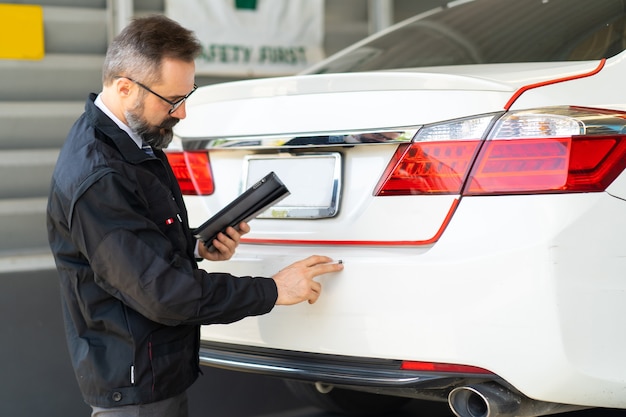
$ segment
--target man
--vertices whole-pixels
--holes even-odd
[[[194,34],[161,15],[135,20],[114,39],[107,53],[103,69],[103,87],[100,95],[90,94],[84,113],[74,124],[62,149],[53,175],[47,213],[49,240],[60,277],[64,318],[70,355],[84,400],[93,407],[92,416],[187,416],[186,391],[199,374],[199,324],[234,322],[245,317],[268,313],[275,305],[317,301],[321,285],[312,279],[319,275],[342,270],[342,265],[332,264],[329,257],[313,256],[290,265],[272,277],[237,277],[224,273],[209,273],[197,268],[196,257],[216,261],[229,259],[249,226],[243,222],[238,231],[231,227],[211,242],[218,251],[209,251],[191,235],[180,190],[162,150],[172,139],[172,127],[185,116],[185,101],[194,90],[194,59],[201,50]]]

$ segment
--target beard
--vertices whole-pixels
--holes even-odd
[[[129,127],[142,138],[145,143],[149,144],[152,148],[161,150],[167,147],[171,142],[173,138],[173,128],[180,120],[169,115],[158,125],[150,125],[145,118],[141,115],[144,109],[143,102],[138,102],[135,107],[125,112],[125,117]]]

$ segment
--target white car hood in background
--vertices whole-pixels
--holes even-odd
[[[176,126],[175,133],[182,138],[212,138],[316,132],[323,132],[416,126],[461,117],[504,110],[506,104],[517,90],[524,86],[589,72],[597,67],[598,62],[571,63],[478,65],[453,67],[426,68],[418,71],[308,75],[233,82],[202,87],[186,102],[187,117]]]

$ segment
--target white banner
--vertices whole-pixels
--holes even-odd
[[[248,76],[252,77],[286,75],[297,73],[323,58],[324,12],[324,0],[166,0],[165,7],[166,15],[187,28],[194,31],[202,44],[203,52],[196,62],[198,74],[209,75]]]

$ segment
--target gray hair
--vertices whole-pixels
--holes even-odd
[[[135,19],[116,36],[108,48],[103,67],[102,81],[104,85],[110,85],[116,77],[129,77],[145,83],[155,83],[161,80],[161,65],[164,58],[191,62],[200,54],[202,46],[193,32],[183,27],[176,22],[162,15],[151,16]]]

